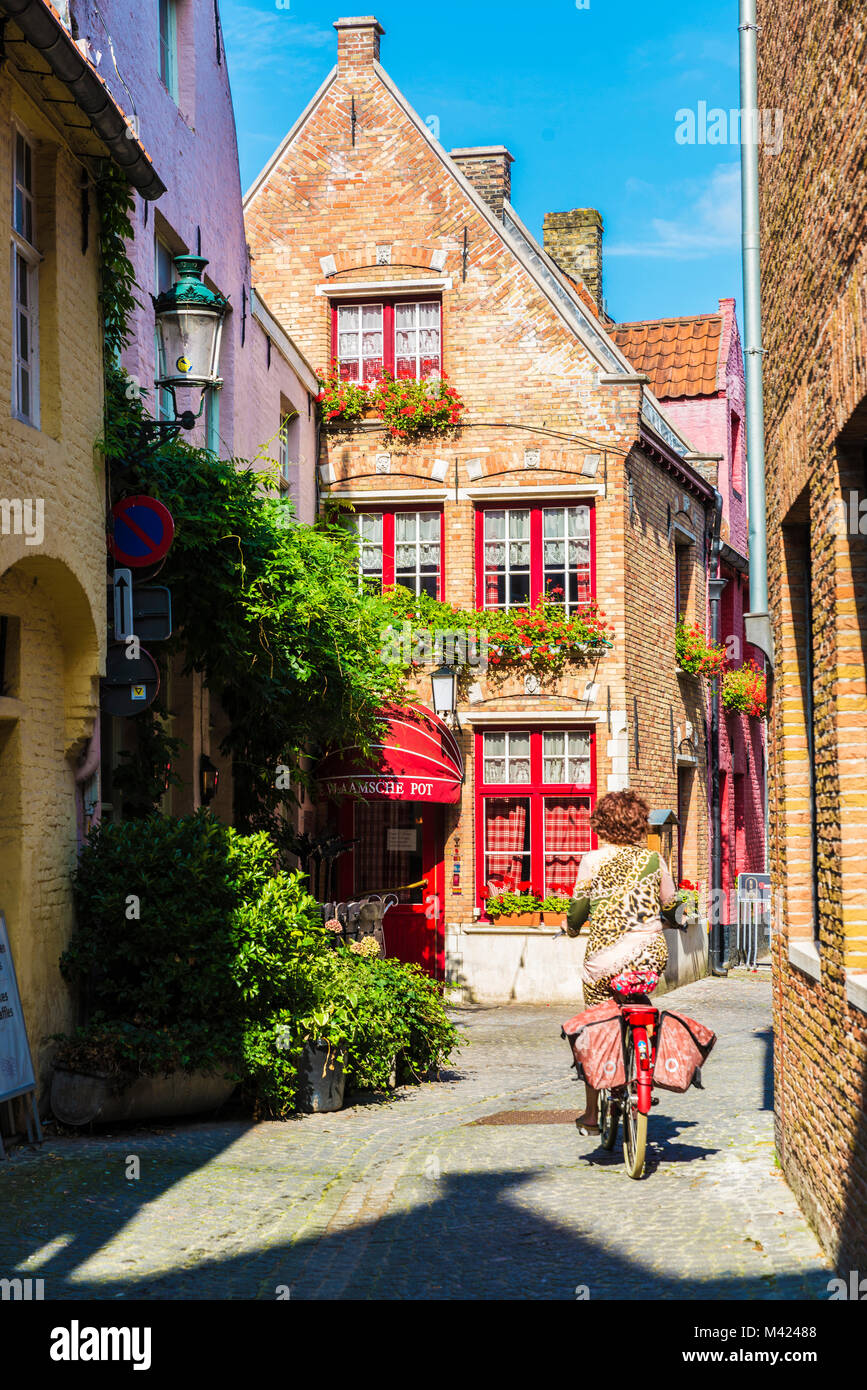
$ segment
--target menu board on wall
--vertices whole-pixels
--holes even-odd
[[[8,934],[5,916],[0,910],[0,1103],[35,1089],[35,1077]]]

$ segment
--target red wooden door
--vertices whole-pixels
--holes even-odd
[[[403,961],[418,964],[433,978],[445,977],[444,918],[443,806],[436,804],[392,800],[357,802],[347,808],[351,821],[354,846],[344,881],[343,898],[360,898],[372,893],[396,895],[399,902],[388,909],[383,922],[386,953]]]

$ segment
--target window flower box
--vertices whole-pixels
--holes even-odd
[[[765,673],[751,660],[739,668],[727,670],[723,676],[721,690],[722,703],[727,713],[744,713],[757,718],[766,718],[768,711],[767,682]]]
[[[425,379],[395,378],[386,370],[377,381],[359,383],[342,377],[339,365],[335,360],[328,375],[319,374],[320,390],[318,397],[326,430],[341,430],[370,421],[380,422],[388,439],[397,444],[410,444],[421,438],[447,437],[459,432],[465,407],[456,389],[450,386],[444,375]]]
[[[563,927],[565,924],[569,901],[567,897],[555,894],[550,894],[542,900],[541,923],[546,926],[556,926]]]
[[[522,891],[518,892],[505,891],[500,893],[492,893],[487,896],[486,907],[487,916],[498,926],[528,927],[538,927],[540,922],[541,899],[531,892]]]
[[[726,658],[726,651],[722,645],[710,643],[703,629],[696,623],[688,623],[683,618],[676,623],[675,636],[675,647],[676,667],[678,675],[705,676],[711,679],[722,674]]]

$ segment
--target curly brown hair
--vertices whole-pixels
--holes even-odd
[[[590,819],[591,827],[600,838],[615,845],[637,844],[648,830],[649,805],[637,792],[627,789],[619,792],[608,793],[599,800]]]

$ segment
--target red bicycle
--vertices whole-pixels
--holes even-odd
[[[623,1151],[625,1167],[630,1177],[637,1179],[644,1175],[648,1127],[648,1116],[653,1103],[652,1082],[656,1053],[659,1019],[659,1010],[642,994],[621,1000],[621,1011],[624,1023],[625,1085],[600,1092],[599,1105],[600,1144],[610,1152],[615,1144],[621,1117],[623,1121]]]

